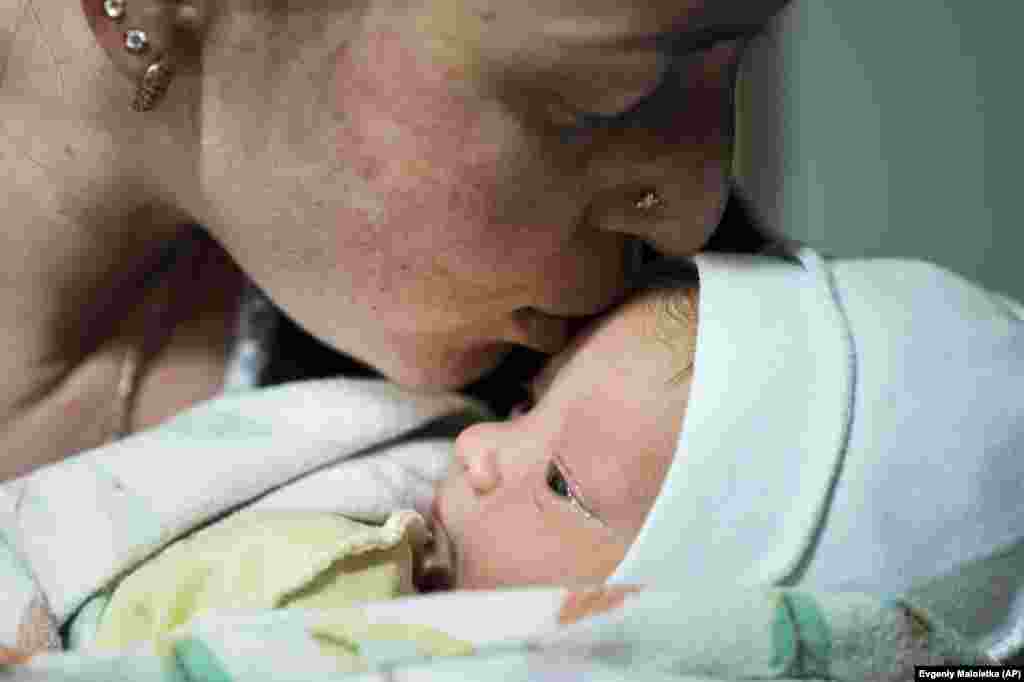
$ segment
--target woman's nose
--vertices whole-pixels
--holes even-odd
[[[491,493],[501,482],[501,473],[498,466],[497,451],[497,441],[494,437],[496,429],[491,424],[483,423],[466,428],[455,441],[455,455],[458,465],[461,466],[467,481],[472,489],[479,495]]]

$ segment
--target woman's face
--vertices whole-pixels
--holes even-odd
[[[435,496],[433,516],[454,547],[454,587],[470,589],[532,584],[601,583],[615,570],[639,531],[656,498],[673,457],[689,398],[692,365],[685,360],[696,336],[696,314],[680,317],[670,328],[674,340],[668,343],[656,330],[662,308],[662,294],[644,294],[595,322],[549,363],[533,385],[536,405],[506,421],[476,424],[463,431],[455,443],[455,463]]]
[[[321,8],[276,10],[289,16],[234,18],[219,42],[232,47],[205,59],[211,103],[203,114],[208,139],[201,174],[209,199],[202,217],[245,269],[308,331],[408,386],[453,387],[467,383],[493,367],[513,343],[555,353],[567,342],[566,318],[600,313],[623,295],[626,247],[631,237],[643,238],[667,254],[683,255],[701,248],[717,224],[724,202],[731,150],[733,72],[744,41],[782,2],[635,2],[574,1],[505,3],[464,0],[416,0],[411,3],[374,2],[360,12]],[[255,61],[259,77],[238,82]]]

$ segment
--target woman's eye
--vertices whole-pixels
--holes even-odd
[[[546,481],[549,489],[558,496],[568,499],[572,498],[571,492],[568,483],[560,470],[553,461],[548,464],[546,475]]]
[[[670,39],[663,48],[664,52],[673,56],[660,81],[649,93],[639,98],[623,111],[613,114],[579,111],[569,114],[562,112],[560,128],[563,138],[567,141],[586,139],[595,131],[601,129],[620,129],[635,124],[642,124],[649,127],[654,127],[671,122],[677,110],[686,106],[687,87],[684,67],[695,58],[702,59],[717,47],[749,37],[749,29],[712,32],[693,43],[682,46],[673,46]]]

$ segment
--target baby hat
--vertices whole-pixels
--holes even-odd
[[[987,291],[940,267],[919,261],[890,259],[828,261],[809,248],[789,243],[771,255],[700,254],[694,257],[700,280],[697,343],[689,403],[674,458],[661,491],[640,533],[610,581],[682,588],[706,582],[739,585],[794,585],[888,595],[1024,538],[1024,310],[1018,303]]]

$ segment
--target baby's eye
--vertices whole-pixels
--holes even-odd
[[[531,399],[526,399],[512,407],[507,418],[515,418],[528,412],[533,406]]]
[[[524,399],[512,407],[508,416],[509,419],[517,417],[527,413],[534,407],[534,402],[532,390],[529,384],[522,384],[522,391],[525,395]]]
[[[608,525],[591,511],[577,494],[574,488],[569,482],[555,461],[548,462],[545,479],[547,486],[552,493],[568,502],[573,509],[589,520],[595,521],[608,529]]]
[[[569,485],[561,471],[554,462],[549,462],[546,474],[546,481],[548,486],[551,491],[560,497],[568,499],[573,499]]]

